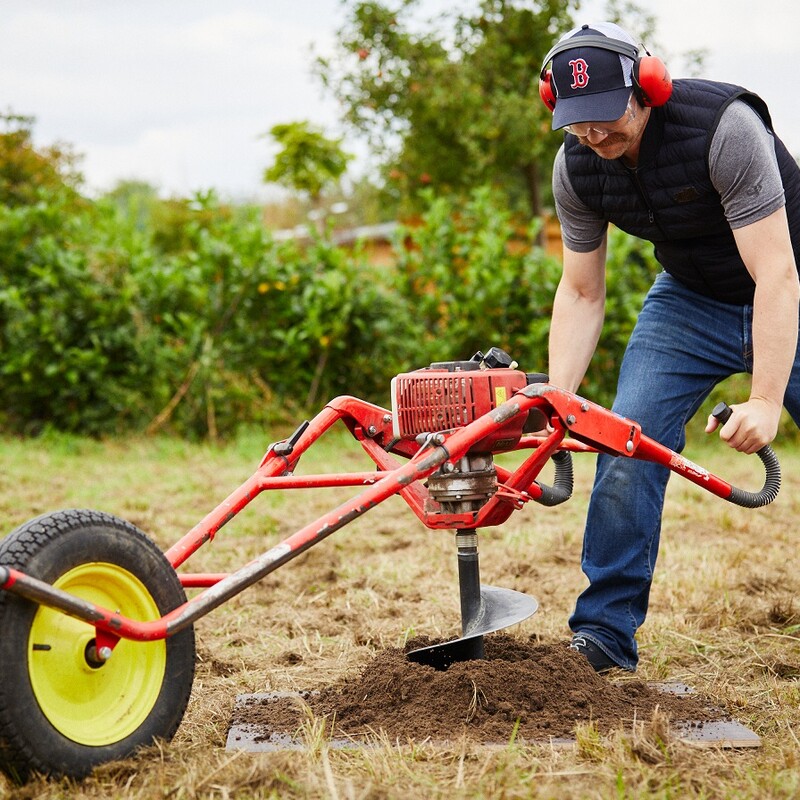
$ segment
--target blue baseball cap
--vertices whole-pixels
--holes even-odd
[[[565,35],[549,54],[552,59],[552,84],[557,98],[551,126],[554,130],[576,123],[615,121],[624,115],[633,87],[632,73],[634,61],[638,56],[638,48],[631,36],[615,24],[603,22],[577,28]]]

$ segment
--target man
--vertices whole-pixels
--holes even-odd
[[[644,433],[676,451],[684,446],[684,427],[716,384],[735,373],[752,374],[750,396],[733,405],[733,415],[720,431],[722,439],[742,453],[753,453],[774,439],[784,404],[795,422],[800,422],[800,360],[797,355],[799,286],[795,254],[800,248],[800,169],[771,128],[769,112],[761,99],[738,86],[702,80],[671,80],[658,59],[637,61],[635,41],[617,25],[602,23],[573,30],[555,47],[542,70],[543,98],[554,109],[553,129],[566,129],[565,141],[555,160],[553,189],[563,237],[563,273],[555,296],[549,344],[550,383],[576,392],[596,347],[604,319],[606,238],[608,222],[655,244],[655,254],[663,268],[648,293],[621,365],[614,411],[640,423]],[[659,541],[662,508],[669,471],[658,465],[600,454],[585,528],[582,567],[591,584],[580,596],[570,620],[573,646],[600,672],[616,667],[634,671],[639,659],[634,635],[645,619]],[[707,433],[717,428],[716,420],[709,418]]]

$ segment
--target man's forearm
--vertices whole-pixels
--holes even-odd
[[[796,285],[762,280],[758,283],[755,294],[753,310],[753,370],[751,398],[763,400],[780,408],[796,353],[798,334],[798,293]]]
[[[549,374],[551,383],[572,392],[577,390],[585,374],[594,352],[602,329],[604,314],[604,299],[593,300],[565,289],[560,285],[555,297],[549,339]]]

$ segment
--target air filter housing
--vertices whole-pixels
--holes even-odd
[[[413,439],[422,434],[450,431],[467,425],[508,400],[518,391],[527,385],[527,373],[511,368],[482,369],[475,361],[436,362],[428,368],[400,374],[392,380],[391,391],[394,436],[403,439]],[[521,437],[526,415],[519,415],[493,434],[477,443],[470,449],[474,452],[492,452],[513,449]]]

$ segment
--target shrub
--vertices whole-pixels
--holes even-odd
[[[136,391],[136,331],[130,281],[124,271],[100,269],[85,244],[93,229],[89,212],[76,213],[57,196],[31,205],[0,205],[0,345],[0,395],[5,425],[17,430],[33,433],[49,425],[61,430],[101,432],[118,427],[121,419],[129,418],[132,396]]]
[[[386,374],[386,354],[393,352],[392,342],[398,310],[388,287],[360,256],[337,247],[324,237],[316,237],[306,249],[292,242],[277,244],[261,224],[256,210],[235,215],[215,214],[213,197],[201,201],[203,215],[185,225],[183,250],[154,261],[139,278],[142,312],[160,341],[162,350],[162,385],[157,393],[164,407],[156,426],[171,421],[175,428],[199,433],[233,429],[240,422],[266,422],[289,412],[299,414],[336,394],[356,392],[373,397],[380,394]]]
[[[553,296],[560,272],[560,263],[534,244],[541,221],[522,222],[509,211],[498,195],[486,187],[473,192],[467,202],[460,204],[427,192],[427,206],[420,224],[401,228],[396,249],[398,259],[396,280],[398,293],[411,310],[411,325],[407,334],[416,344],[415,356],[420,367],[430,361],[470,357],[475,351],[497,345],[508,351],[528,371],[545,371],[547,362],[547,336]]]
[[[399,235],[397,279],[398,291],[413,311],[411,329],[419,351],[415,355],[420,363],[468,356],[495,343],[510,353],[528,371],[546,371],[552,302],[561,272],[561,263],[535,245],[540,221],[522,223],[510,212],[502,197],[485,187],[475,191],[464,204],[426,193],[426,208],[419,225],[402,227]],[[598,346],[580,391],[595,401],[609,406],[613,400],[620,362],[646,293],[659,267],[649,244],[613,228],[609,232],[606,320]]]
[[[262,424],[313,413],[332,396],[351,393],[386,406],[391,376],[435,361],[465,358],[494,344],[504,348],[528,371],[545,371],[552,300],[560,274],[560,263],[535,245],[540,221],[520,221],[492,189],[478,188],[465,201],[425,194],[422,219],[401,227],[395,243],[396,267],[372,267],[360,252],[336,247],[327,235],[316,235],[308,246],[276,242],[264,227],[258,210],[224,207],[212,193],[161,205],[151,198],[146,216],[112,200],[91,203],[57,181],[14,203],[0,204],[0,376],[1,424],[8,430],[29,433],[47,428],[92,434],[165,429],[190,437],[226,435],[243,423]],[[621,355],[655,266],[645,245],[612,231],[609,256],[606,328],[583,389],[589,398],[609,404]]]

